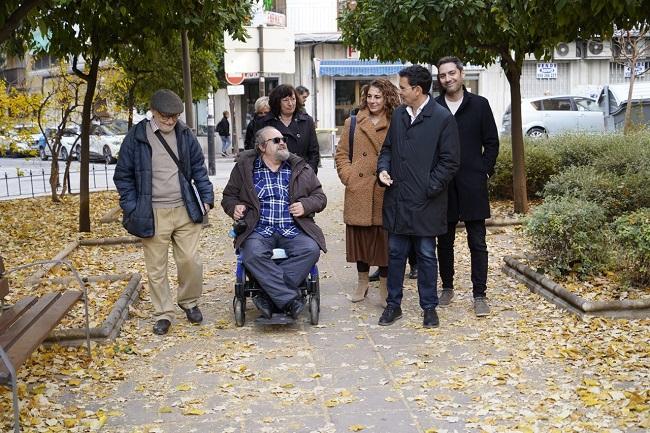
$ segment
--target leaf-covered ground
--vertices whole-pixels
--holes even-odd
[[[140,433],[205,432],[441,432],[640,432],[650,430],[650,320],[579,319],[561,310],[499,272],[503,256],[522,253],[527,246],[515,227],[494,228],[489,231],[490,264],[489,293],[493,314],[485,319],[476,319],[471,312],[469,257],[462,231],[457,238],[457,294],[450,308],[440,308],[441,328],[434,330],[423,330],[414,281],[405,280],[404,318],[391,327],[376,326],[381,310],[375,286],[365,301],[355,305],[346,300],[357,277],[354,267],[345,262],[341,188],[331,167],[318,172],[330,200],[327,210],[317,218],[326,233],[329,251],[319,262],[323,303],[320,324],[314,327],[305,322],[290,328],[261,328],[252,322],[257,315],[249,305],[246,327],[235,328],[232,317],[233,253],[227,234],[229,223],[221,211],[211,213],[212,226],[204,230],[201,247],[205,263],[204,297],[201,305],[206,319],[201,326],[190,326],[179,309],[169,336],[152,336],[147,286],[115,344],[93,347],[93,361],[86,360],[83,349],[41,348],[20,371],[23,430],[30,432],[78,432],[95,431]],[[53,211],[48,201],[0,202],[2,253],[12,266],[38,258],[52,257],[67,240],[75,239],[76,205],[73,198]],[[143,271],[141,248],[133,247],[83,247],[72,258],[84,275]],[[98,218],[115,203],[115,194],[93,195],[93,237],[124,235],[119,223],[97,225]],[[4,387],[0,391],[0,431],[10,430],[11,395]],[[62,222],[48,227],[35,223],[47,219]],[[13,215],[8,224],[3,215]]]

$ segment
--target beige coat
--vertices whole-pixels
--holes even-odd
[[[339,178],[345,186],[344,219],[345,224],[357,226],[382,226],[382,209],[384,189],[378,185],[376,172],[378,156],[388,129],[389,121],[384,116],[375,126],[369,118],[369,111],[365,109],[358,112],[353,147],[353,161],[349,161],[349,144],[350,118],[346,119],[344,125],[341,137],[336,151],[335,160]]]

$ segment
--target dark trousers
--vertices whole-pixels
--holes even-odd
[[[418,271],[417,283],[421,309],[427,309],[434,308],[438,305],[437,286],[436,237],[424,237],[393,234],[389,232],[389,253],[388,276],[387,280],[388,292],[387,305],[395,307],[400,306],[403,295],[403,285],[405,268],[410,249],[413,245],[416,252]]]
[[[471,263],[471,279],[473,287],[473,297],[486,297],[488,262],[488,252],[486,242],[486,233],[485,220],[476,220],[474,221],[465,221],[465,226],[467,234],[467,240],[470,251]],[[439,269],[443,288],[453,289],[454,269],[454,245],[457,222],[450,222],[448,225],[448,232],[444,235],[438,237],[438,245],[437,245]]]
[[[318,260],[320,253],[320,249],[317,243],[310,237],[302,232],[292,239],[286,238],[276,232],[270,238],[266,238],[254,231],[241,245],[240,251],[243,255],[243,262],[245,267],[254,277],[268,296],[279,309],[283,309],[286,304],[300,295],[299,287],[306,278],[312,267]],[[271,260],[274,248],[283,248],[288,258],[278,261]]]

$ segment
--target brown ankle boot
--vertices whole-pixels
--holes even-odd
[[[356,288],[353,292],[351,296],[351,302],[359,302],[363,300],[367,294],[369,286],[369,272],[358,272],[358,284]]]
[[[379,294],[382,308],[386,308],[387,306],[386,300],[388,295],[387,284],[387,278],[385,277],[381,277],[380,275],[379,284]]]

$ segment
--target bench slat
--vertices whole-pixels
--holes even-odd
[[[29,329],[60,295],[60,293],[48,293],[43,296],[36,299],[36,302],[31,305],[29,309],[25,310],[21,315],[14,320],[10,327],[0,334],[0,344],[4,349],[5,351],[9,351],[14,343],[19,340],[25,331]]]
[[[35,305],[19,320],[28,319],[30,324],[24,329],[20,329],[15,334],[19,334],[20,338],[12,342],[10,347],[1,342],[7,340],[11,341],[4,335],[0,336],[0,343],[5,349],[14,367],[21,365],[44,340],[65,315],[82,296],[82,292],[78,291],[68,291],[61,294],[48,294],[39,299],[38,304],[40,304],[41,299],[45,298],[46,309],[39,308]],[[0,365],[0,376],[6,372],[4,366]],[[31,310],[39,311],[39,314],[33,314]],[[12,333],[13,327],[8,331]],[[55,295],[53,300],[50,295]]]
[[[8,295],[9,291],[9,283],[7,278],[2,277],[1,279],[0,277],[0,298],[3,298]]]
[[[36,302],[37,298],[30,296],[19,300],[17,303],[10,308],[4,311],[0,316],[0,336],[26,311],[30,308],[32,304]]]

